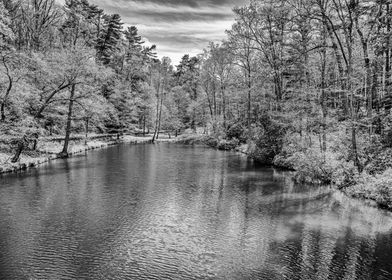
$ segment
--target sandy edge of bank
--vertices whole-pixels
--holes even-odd
[[[151,139],[152,138],[148,137],[123,136],[119,139],[107,141],[99,140],[101,141],[91,141],[87,143],[87,145],[82,144],[78,144],[70,147],[69,152],[69,156],[83,153],[88,151],[107,147],[112,146],[118,144],[138,144],[151,143]],[[24,171],[30,168],[38,167],[38,166],[51,161],[61,158],[61,156],[56,153],[45,153],[45,151],[42,151],[42,156],[33,158],[31,157],[27,158],[23,158],[18,162],[14,163],[8,162],[0,164],[0,174],[13,173]]]

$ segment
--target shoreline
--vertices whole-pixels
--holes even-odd
[[[337,185],[333,183],[327,184],[323,184],[319,182],[307,182],[316,185],[323,185],[328,186],[341,193],[348,197],[358,201],[361,201],[369,206],[377,208],[381,210],[385,210],[392,213],[392,207],[383,201],[379,201],[375,198],[370,197],[362,196],[352,190],[359,187],[359,183],[348,188],[342,188]],[[180,143],[188,145],[202,145],[219,150],[227,150],[229,149],[220,149],[217,146],[211,145],[203,140],[203,136],[199,135],[196,138],[195,135],[190,135],[184,138],[174,139],[178,141],[171,141],[171,143]],[[243,144],[228,150],[236,151],[241,154],[245,155],[249,158],[257,161],[257,159],[253,158],[249,152],[247,152],[247,145]],[[300,172],[297,170],[288,168],[287,166],[280,166],[273,163],[264,166],[278,169],[283,171],[294,172]],[[300,183],[299,181],[292,179],[298,183]]]
[[[57,159],[62,159],[58,152],[47,151],[51,149],[46,149],[46,151],[39,151],[42,155],[39,157],[21,157],[20,161],[16,163],[0,163],[0,176],[8,174],[24,172],[31,168],[37,168],[41,165]],[[78,143],[69,147],[69,155],[71,156],[87,152],[91,150],[101,149],[120,144],[144,144],[153,143],[151,137],[141,137],[126,135],[119,139],[103,140],[93,140],[88,142],[87,145]],[[198,139],[192,139],[195,141],[188,141],[180,136],[175,138],[165,139],[167,138],[160,139],[156,139],[154,143],[186,144],[190,146],[195,145],[200,145],[218,150],[230,150],[246,156],[251,159],[255,160],[247,151],[246,145],[241,145],[231,149],[220,149],[205,142]],[[328,186],[350,198],[363,202],[366,204],[381,210],[386,210],[392,213],[392,208],[374,199],[369,198],[356,195],[355,193],[350,193],[348,190],[340,188],[335,184],[329,184]],[[264,166],[278,169],[283,171],[294,172],[299,172],[296,170],[289,169],[286,167],[273,164]]]
[[[47,148],[44,150],[38,150],[41,156],[34,157],[22,156],[19,162],[13,163],[9,162],[10,157],[6,162],[0,163],[0,176],[6,174],[17,173],[25,171],[31,168],[36,168],[45,163],[50,162],[54,160],[64,158],[59,155],[59,153]],[[87,142],[87,145],[79,143],[72,145],[70,145],[68,154],[71,156],[98,149],[105,148],[119,144],[144,144],[151,143],[151,137],[145,137],[127,136],[121,136],[121,139],[109,140],[94,140]],[[50,142],[50,144],[54,144],[54,142]]]

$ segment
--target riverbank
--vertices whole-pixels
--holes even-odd
[[[248,143],[241,143],[237,140],[218,139],[211,136],[210,135],[182,135],[174,142],[192,145],[203,145],[222,150],[234,150],[244,154],[264,164],[277,168],[295,172],[293,178],[297,182],[301,183],[322,184],[330,185],[339,190],[348,196],[366,201],[368,204],[392,211],[392,169],[387,166],[383,166],[385,159],[377,164],[375,162],[379,159],[373,159],[373,165],[380,165],[385,169],[378,173],[369,171],[369,168],[359,172],[352,162],[346,160],[338,153],[336,148],[331,150],[325,154],[321,153],[317,147],[311,148],[306,148],[290,145],[284,145],[280,153],[273,158],[270,163],[266,162],[262,150],[256,148],[254,142]],[[380,155],[388,159],[388,153]]]
[[[54,138],[52,139],[48,139],[39,142],[37,149],[34,151],[29,151],[21,155],[20,160],[15,163],[11,162],[12,155],[11,151],[4,152],[0,152],[0,174],[20,172],[30,168],[36,167],[47,162],[61,158],[59,154],[62,148],[61,142]],[[84,140],[74,141],[70,143],[68,155],[73,155],[80,154],[92,150],[123,143],[128,144],[151,143],[151,137],[139,137],[128,135],[118,137],[115,135],[106,137],[101,139],[98,137],[93,137],[86,142]]]
[[[232,152],[218,152],[213,149],[175,144],[158,143],[142,145],[120,145],[90,153],[85,157],[76,157],[71,160],[57,162],[20,176],[6,176],[1,180],[0,195],[1,225],[0,260],[4,264],[0,270],[0,279],[71,279],[104,280],[119,277],[126,279],[190,279],[269,279],[277,275],[276,279],[296,279],[299,275],[305,279],[314,279],[313,274],[320,279],[338,278],[355,265],[358,269],[347,278],[354,280],[356,274],[361,279],[390,279],[392,251],[392,214],[377,209],[325,187],[295,184],[282,172],[275,172],[268,168],[255,169],[255,164],[246,161],[245,156],[231,156]],[[319,271],[309,270],[309,261],[316,267]],[[124,255],[130,263],[124,266]]]
[[[351,197],[370,201],[373,206],[376,203],[379,207],[387,209],[392,211],[392,169],[388,168],[383,172],[378,174],[370,174],[367,172],[358,173],[353,165],[348,162],[338,159],[336,154],[330,153],[323,159],[316,151],[306,153],[289,151],[287,147],[283,148],[281,153],[274,157],[270,164],[266,163],[261,151],[258,150],[254,143],[249,143],[245,144],[236,139],[218,139],[207,135],[191,134],[187,134],[174,138],[168,138],[156,139],[156,142],[161,142],[178,143],[190,145],[203,145],[222,150],[234,150],[262,163],[276,168],[295,171],[293,178],[296,182],[331,185]],[[62,146],[58,139],[54,138],[41,141],[35,151],[30,151],[22,155],[18,163],[11,163],[12,152],[0,152],[0,174],[18,172],[43,164],[62,157],[58,154],[61,150]],[[85,143],[82,141],[71,141],[69,148],[69,155],[73,155],[83,153],[95,149],[107,147],[113,145],[124,143],[151,143],[151,136],[139,137],[127,135],[125,136],[112,136],[102,139],[94,137]]]

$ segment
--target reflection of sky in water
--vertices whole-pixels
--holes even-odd
[[[76,157],[66,161],[59,161],[26,174],[3,177],[0,192],[0,278],[11,279],[35,278],[40,279],[238,279],[392,279],[392,214],[368,206],[325,187],[300,186],[292,183],[286,173],[258,167],[241,155],[197,147],[160,144],[156,145],[122,146],[93,152],[86,157]]]

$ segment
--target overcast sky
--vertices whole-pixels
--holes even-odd
[[[89,2],[97,5],[107,13],[117,13],[121,15],[123,22],[127,25],[137,25],[140,35],[147,39],[146,43],[156,44],[158,49],[158,57],[169,56],[176,66],[181,57],[185,54],[195,55],[201,52],[207,46],[210,41],[219,41],[225,37],[225,30],[230,28],[234,19],[232,8],[248,2],[248,0],[90,0]]]

